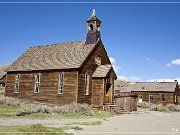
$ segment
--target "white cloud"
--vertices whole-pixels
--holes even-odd
[[[167,78],[165,79],[161,78],[163,79],[151,79],[146,81],[149,82],[155,82],[153,81],[158,82],[174,82],[175,80],[179,81],[177,82],[180,83],[180,78],[168,79]]]
[[[173,65],[180,65],[180,59],[175,59],[170,62],[171,63],[166,64],[167,67],[171,67]]]
[[[172,60],[171,63],[172,64],[176,65],[180,65],[180,59],[174,59],[176,60]]]
[[[132,81],[136,82],[141,80],[141,78],[139,77],[128,77],[122,76],[118,76],[118,79],[121,80]]]
[[[118,74],[118,70],[122,68],[123,67],[118,66],[116,61],[115,58],[110,57],[110,60],[116,73]]]

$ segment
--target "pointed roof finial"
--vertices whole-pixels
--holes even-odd
[[[101,21],[97,18],[95,9],[93,9],[92,15],[90,17],[87,21],[87,22],[94,21],[99,21],[101,24]]]
[[[96,12],[94,8],[93,11],[92,16],[96,16]]]

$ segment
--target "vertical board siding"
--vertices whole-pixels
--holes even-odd
[[[102,106],[103,105],[104,97],[104,86],[103,79],[93,79],[92,82],[92,97],[91,104],[95,106],[99,106],[98,105]]]
[[[35,74],[37,73],[19,73],[20,75],[19,91],[18,93],[14,93],[15,79],[15,75],[17,74],[7,74],[6,92],[5,90],[6,97],[7,96],[21,98],[23,98],[33,100],[50,103],[61,105],[70,103],[75,102],[76,102],[76,98],[77,94],[76,95],[77,85],[77,71],[65,72],[64,73],[64,83],[63,92],[62,94],[58,94],[59,72],[50,72],[44,71],[46,72],[42,72],[40,76],[40,86],[39,93],[34,93],[35,79]]]

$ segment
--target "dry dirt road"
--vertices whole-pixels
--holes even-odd
[[[112,117],[105,119],[107,120],[97,119],[60,119],[52,120],[54,119],[43,120],[39,120],[17,119],[0,119],[0,126],[7,126],[31,124],[40,123],[47,126],[56,127],[60,127],[65,125],[63,124],[71,124],[75,122],[86,122],[101,121],[102,123],[101,125],[87,126],[81,125],[76,125],[78,126],[84,129],[80,131],[71,130],[67,130],[64,132],[71,133],[72,133],[76,135],[180,135],[180,112],[176,112],[166,113],[162,112],[146,111],[144,111],[139,112],[134,112],[130,114],[117,115],[117,116]]]
[[[162,112],[146,111],[148,112],[143,112],[127,114],[116,116],[109,118],[102,123],[101,125],[91,126],[80,126],[85,130],[79,131],[73,131],[71,130],[67,132],[71,132],[76,135],[115,135],[113,134],[120,135],[155,135],[153,134],[159,135],[157,134],[166,135],[180,135],[180,112],[176,112],[166,113]]]

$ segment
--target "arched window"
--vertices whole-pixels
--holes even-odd
[[[89,26],[89,30],[92,31],[93,31],[93,25],[91,23]]]
[[[58,90],[58,94],[62,94],[63,93],[63,89],[64,77],[64,72],[60,72],[59,75],[59,83]]]
[[[40,73],[36,73],[38,74],[35,74],[35,93],[39,93],[40,80]]]
[[[85,74],[85,95],[89,95],[89,86],[90,80],[90,76],[87,71]]]
[[[13,92],[18,93],[19,91],[19,87],[20,75],[18,73],[15,78],[15,90],[14,88],[15,91]]]

